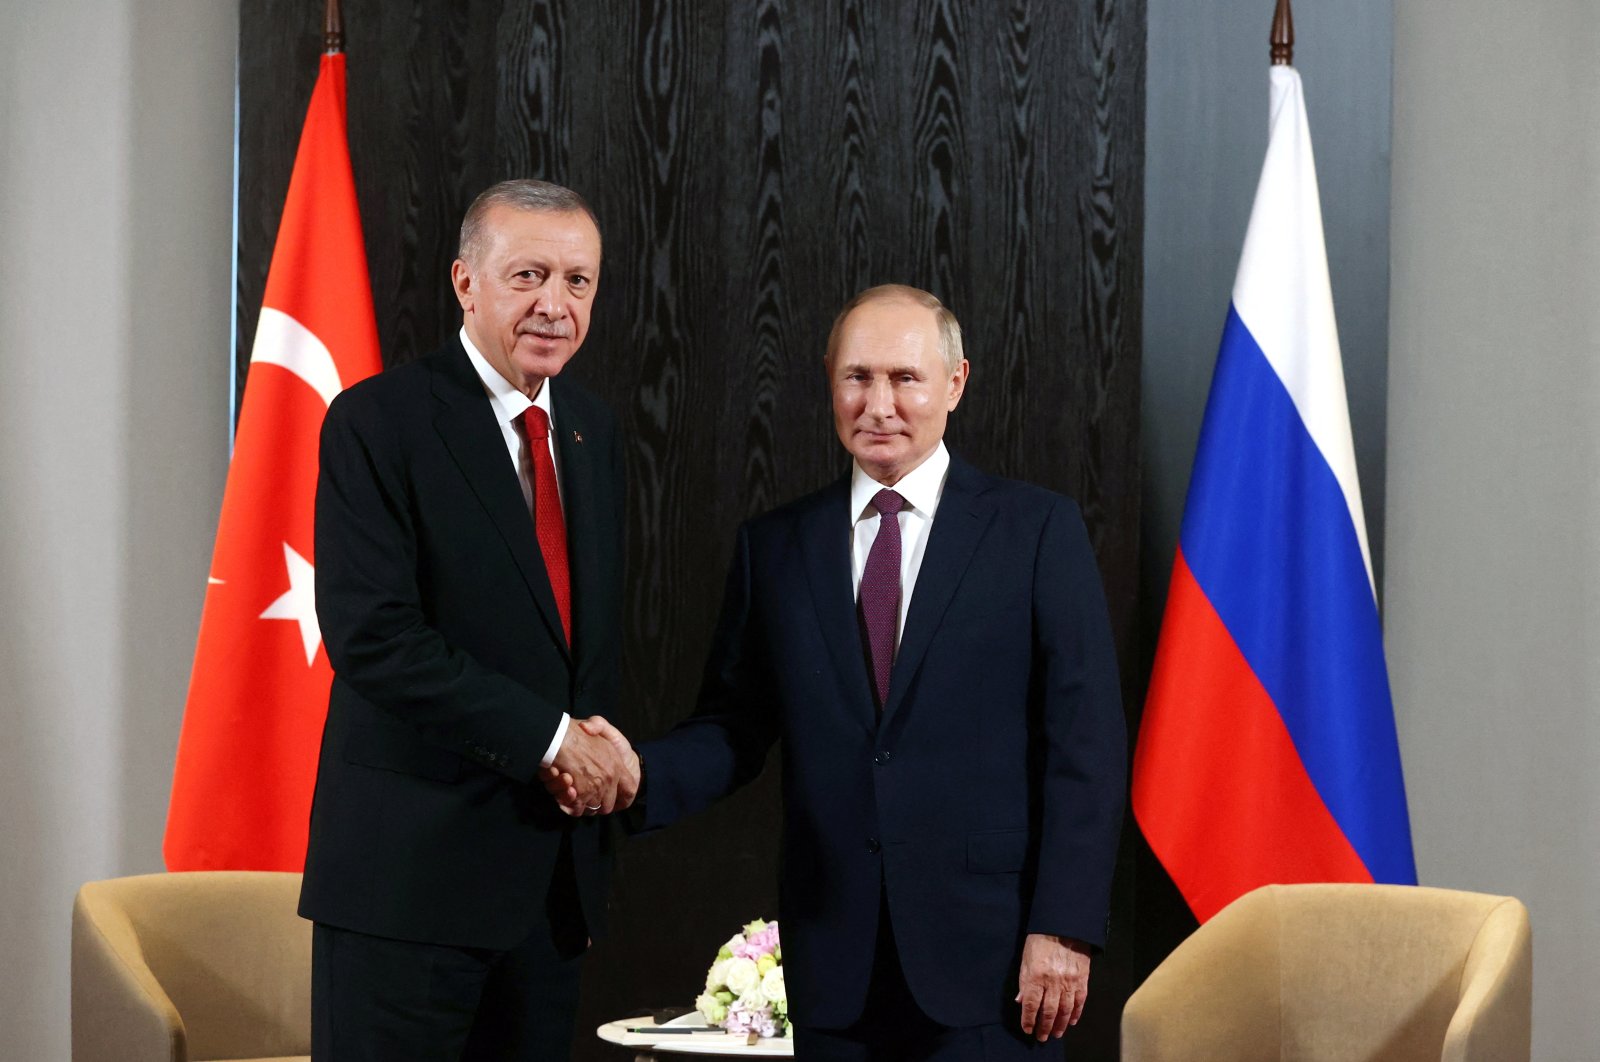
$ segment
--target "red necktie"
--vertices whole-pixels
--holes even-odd
[[[571,595],[566,534],[558,487],[549,442],[549,420],[545,410],[531,405],[524,414],[524,422],[529,441],[533,468],[534,519],[538,541],[567,641],[571,645]]]
[[[904,506],[904,499],[894,490],[882,489],[874,497],[871,503],[880,515],[879,529],[868,554],[859,588],[858,609],[871,665],[874,688],[880,711],[887,702],[900,609],[902,541],[897,515]]]

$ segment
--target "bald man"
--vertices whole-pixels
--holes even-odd
[[[948,452],[942,436],[970,381],[957,320],[932,294],[885,285],[858,295],[835,320],[825,359],[838,438],[852,459],[851,473],[827,488],[746,523],[740,530],[698,711],[664,738],[643,745],[642,825],[655,829],[700,809],[758,775],[770,747],[781,737],[784,794],[782,908],[786,980],[798,1058],[825,1060],[993,1060],[1045,1052],[1083,1012],[1092,953],[1103,945],[1124,796],[1125,734],[1114,653],[1100,577],[1078,508],[1060,494],[984,474]],[[578,812],[561,772],[551,769],[546,784]]]

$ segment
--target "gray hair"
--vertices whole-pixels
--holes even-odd
[[[458,257],[474,266],[486,248],[485,218],[492,207],[503,206],[518,210],[560,213],[583,212],[599,232],[599,223],[591,208],[581,195],[565,186],[540,180],[523,178],[504,181],[494,185],[479,194],[467,210],[461,226],[458,247]]]
[[[834,321],[827,342],[825,363],[831,365],[841,338],[844,322],[851,312],[868,302],[900,300],[932,310],[936,317],[938,350],[949,372],[955,373],[964,357],[961,328],[955,315],[934,295],[924,290],[901,284],[883,284],[864,290],[847,302]]]

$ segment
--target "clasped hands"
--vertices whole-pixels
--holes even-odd
[[[541,770],[540,779],[565,813],[576,816],[608,814],[629,808],[637,796],[641,781],[640,761],[630,742],[607,720],[598,715],[583,719],[573,719],[550,766]]]

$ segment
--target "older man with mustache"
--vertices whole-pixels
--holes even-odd
[[[495,185],[468,210],[451,276],[464,324],[442,351],[349,388],[330,406],[323,429],[315,540],[318,618],[334,673],[312,817],[300,913],[313,920],[313,1055],[320,1060],[565,1060],[569,1053],[581,955],[603,926],[609,837],[592,819],[564,817],[535,780],[541,765],[554,765],[574,780],[575,799],[599,813],[627,804],[637,783],[621,753],[570,720],[614,708],[619,670],[622,474],[614,417],[597,399],[559,374],[585,340],[601,265],[601,235],[587,204],[568,188],[526,179]]]

